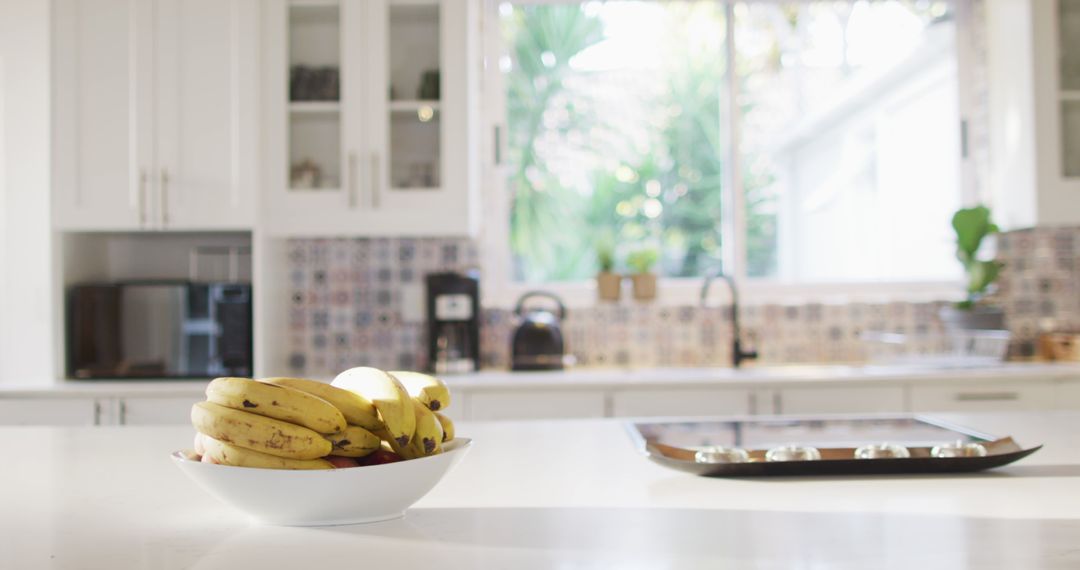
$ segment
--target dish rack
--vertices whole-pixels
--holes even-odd
[[[1011,337],[1008,330],[956,330],[937,333],[924,333],[910,334],[879,331],[865,331],[859,335],[866,348],[868,360],[872,363],[891,364],[916,364],[942,366],[970,366],[989,365],[1000,362],[1005,358]]]

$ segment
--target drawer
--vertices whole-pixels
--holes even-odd
[[[774,413],[781,414],[846,413],[875,413],[902,412],[906,411],[905,391],[903,386],[858,386],[854,387],[832,386],[820,386],[816,387],[779,388],[773,401]],[[759,409],[767,410],[768,402],[759,402]]]
[[[615,392],[612,396],[612,412],[615,417],[694,416],[743,415],[751,413],[750,404],[750,390],[740,389],[638,389]]]
[[[1047,410],[1057,408],[1055,385],[1049,382],[1026,382],[1022,383],[983,383],[971,385],[913,386],[911,390],[912,409],[916,412],[935,411],[998,411],[1021,410]]]
[[[605,415],[605,394],[601,391],[578,390],[556,391],[512,391],[470,393],[466,400],[468,420],[552,419],[557,418],[599,418]]]
[[[9,399],[0,399],[0,425],[42,425],[73,426],[94,425],[98,424],[102,414],[102,406],[93,398],[13,398]]]
[[[119,403],[118,417],[120,425],[190,425],[190,414],[193,404],[203,399],[198,397],[129,397],[122,399]]]

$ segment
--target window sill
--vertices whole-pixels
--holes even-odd
[[[762,280],[748,280],[738,284],[741,305],[798,305],[812,303],[828,304],[957,301],[962,298],[963,286],[958,282],[930,281],[914,282],[861,282],[793,284]],[[514,282],[481,286],[482,302],[484,307],[512,309],[520,297],[529,291],[542,290],[558,295],[568,308],[585,308],[608,305],[633,306],[653,305],[664,306],[695,306],[699,304],[703,279],[665,278],[658,282],[658,298],[652,301],[642,302],[634,300],[629,279],[624,280],[621,298],[618,302],[598,301],[594,281],[534,284]],[[716,283],[710,288],[708,302],[713,306],[730,302],[730,293],[722,283]]]

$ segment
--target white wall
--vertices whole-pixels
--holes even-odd
[[[50,208],[50,82],[50,1],[0,0],[0,382],[49,383],[55,376],[52,350],[54,321]]]

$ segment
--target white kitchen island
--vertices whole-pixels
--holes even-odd
[[[938,417],[997,435],[1013,435],[1022,445],[1045,444],[1045,449],[1011,466],[984,473],[947,476],[844,477],[728,480],[701,478],[656,466],[637,453],[620,420],[461,423],[458,432],[475,440],[472,453],[402,520],[356,526],[313,528],[265,527],[213,499],[190,481],[169,460],[171,450],[188,446],[193,432],[188,427],[0,427],[0,445],[9,459],[0,471],[0,569],[63,568],[94,569],[155,568],[631,568],[1080,568],[1080,412],[944,415]]]

